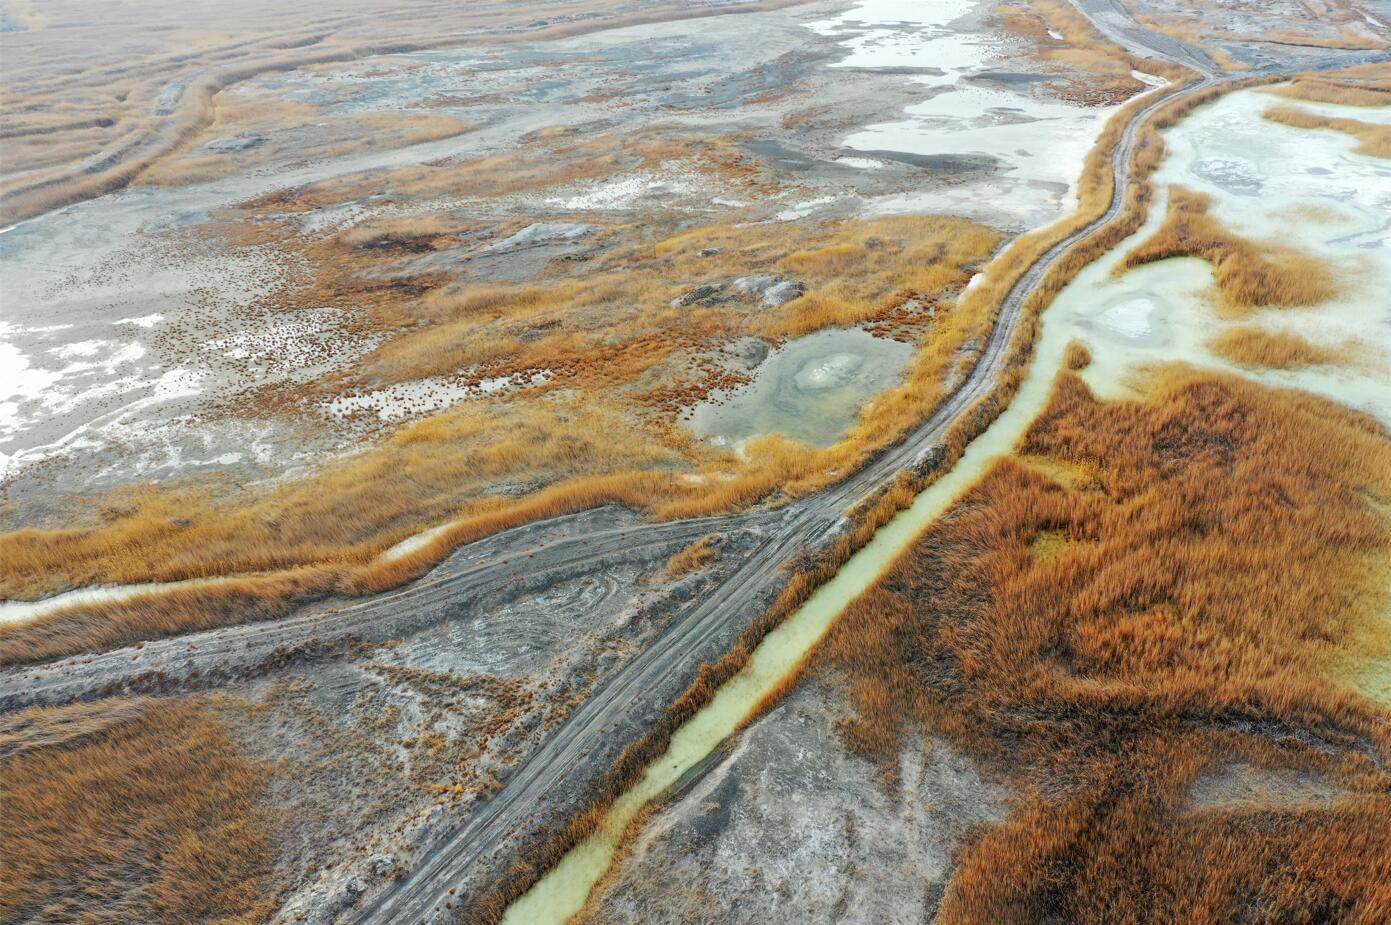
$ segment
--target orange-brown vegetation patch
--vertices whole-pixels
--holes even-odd
[[[72,606],[26,622],[0,624],[0,665],[37,662],[81,652],[100,651],[143,640],[284,616],[296,606],[326,594],[340,579],[334,569],[307,567],[267,575],[231,578],[216,582],[134,596],[122,600]]]
[[[713,562],[719,556],[719,550],[716,544],[718,537],[713,533],[698,540],[674,554],[667,562],[665,571],[668,577],[679,577],[701,569]]]
[[[1346,80],[1310,76],[1296,77],[1288,84],[1270,89],[1270,93],[1299,100],[1353,106],[1367,106],[1371,107],[1391,105],[1391,78]]]
[[[212,124],[198,138],[198,143],[157,162],[138,175],[138,183],[172,186],[240,174],[271,161],[318,158],[326,159],[423,143],[460,135],[474,129],[471,123],[454,117],[428,113],[328,113],[309,104],[260,95],[218,96]],[[205,144],[214,138],[223,140],[254,134],[263,138],[256,146],[233,152],[211,152]]]
[[[1391,125],[1366,122],[1357,119],[1334,117],[1312,112],[1295,106],[1278,106],[1267,110],[1262,114],[1265,119],[1296,128],[1311,129],[1327,129],[1351,135],[1358,143],[1353,152],[1377,157],[1391,158]]]
[[[1063,357],[1063,365],[1069,370],[1080,370],[1091,364],[1092,358],[1089,348],[1084,343],[1073,341],[1068,344]]]
[[[94,925],[140,922],[182,925],[189,922],[256,923],[270,915],[267,822],[258,803],[265,786],[265,774],[242,757],[218,721],[192,703],[141,700],[103,702],[99,716],[88,706],[31,709],[6,716],[0,729],[0,850],[6,870],[0,881],[0,919],[17,922]]]
[[[1161,372],[1146,400],[1102,403],[1073,374],[1061,372],[1049,405],[1020,442],[1020,458],[1000,461],[835,623],[808,669],[847,689],[852,712],[839,726],[842,739],[892,777],[904,739],[930,727],[1013,779],[1022,795],[1009,819],[967,846],[938,918],[953,923],[1035,922],[1053,916],[1076,922],[1312,921],[1333,908],[1339,921],[1373,922],[1391,908],[1391,807],[1385,765],[1391,749],[1386,716],[1330,674],[1340,652],[1384,604],[1382,578],[1391,546],[1391,439],[1374,421],[1308,394],[1270,389],[1239,378],[1179,368]],[[1313,769],[1336,778],[1345,794],[1330,805],[1239,811],[1191,807],[1188,788],[1203,769],[1236,757],[1262,766]],[[1031,464],[1038,459],[1088,474],[1059,482]]]
[[[1322,261],[1282,245],[1250,241],[1235,234],[1209,213],[1211,197],[1175,186],[1170,188],[1168,215],[1154,235],[1130,251],[1115,272],[1174,257],[1198,257],[1211,264],[1215,282],[1222,296],[1222,307],[1233,313],[1242,313],[1259,306],[1309,306],[1333,297],[1339,291],[1332,274]]]
[[[1351,345],[1336,347],[1315,344],[1290,331],[1272,331],[1257,327],[1236,327],[1219,334],[1209,342],[1209,347],[1218,355],[1244,366],[1280,369],[1293,369],[1312,365],[1334,363],[1348,360],[1355,347]]]

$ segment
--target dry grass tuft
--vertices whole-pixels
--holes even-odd
[[[1243,366],[1282,369],[1294,369],[1311,365],[1335,363],[1347,359],[1352,346],[1348,345],[1338,348],[1314,344],[1296,334],[1286,331],[1270,331],[1257,327],[1238,327],[1227,330],[1210,341],[1209,346],[1216,354]]]
[[[1087,367],[1092,361],[1092,356],[1090,350],[1085,344],[1078,341],[1073,341],[1068,344],[1063,357],[1063,365],[1068,369],[1076,371]]]
[[[718,558],[720,551],[717,544],[719,539],[717,534],[709,534],[674,554],[668,561],[665,568],[666,575],[670,578],[676,578],[704,568]]]
[[[1135,247],[1117,267],[1117,273],[1136,266],[1175,257],[1199,257],[1212,265],[1215,281],[1221,293],[1225,309],[1240,314],[1259,306],[1310,306],[1335,296],[1339,290],[1329,270],[1320,260],[1280,245],[1253,242],[1234,234],[1208,213],[1211,198],[1176,186],[1170,189],[1168,216],[1153,236]]]
[[[230,925],[265,921],[274,906],[267,896],[269,861],[267,830],[257,803],[265,785],[263,773],[243,759],[219,723],[191,703],[141,700],[102,702],[103,718],[82,706],[27,710],[8,719],[0,740],[14,748],[17,727],[25,730],[18,748],[0,756],[0,855],[5,858],[6,873],[0,880],[0,919],[59,925],[214,922]]]
[[[1342,132],[1355,138],[1359,144],[1353,149],[1355,153],[1384,158],[1391,158],[1391,125],[1366,122],[1360,120],[1323,115],[1293,106],[1277,106],[1265,111],[1262,116],[1268,120],[1293,127],[1307,129],[1325,129]],[[1387,93],[1388,99],[1391,102],[1391,93]]]

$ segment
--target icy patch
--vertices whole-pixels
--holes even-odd
[[[1158,307],[1153,299],[1143,298],[1129,299],[1106,310],[1097,317],[1097,322],[1110,331],[1123,337],[1136,340],[1149,338],[1153,332],[1151,319]]]
[[[113,325],[129,325],[136,326],[147,329],[153,328],[154,325],[164,320],[164,315],[157,313],[153,313],[148,315],[140,317],[135,317],[122,319],[112,322]]]
[[[998,42],[990,37],[958,33],[946,27],[954,20],[966,14],[976,5],[974,0],[939,0],[930,4],[908,0],[864,0],[853,9],[831,19],[812,23],[807,26],[820,35],[841,38],[840,44],[847,49],[847,56],[831,66],[854,68],[906,68],[915,70],[918,81],[933,84],[950,84],[958,78],[950,72],[967,70],[978,65]]]
[[[545,200],[547,204],[557,206],[568,211],[617,211],[634,209],[645,199],[656,197],[666,199],[697,192],[698,187],[691,177],[682,175],[659,176],[648,174],[606,181],[595,185],[582,192],[566,197],[553,197]]]
[[[380,559],[384,561],[390,561],[400,558],[425,547],[437,537],[444,534],[453,524],[445,523],[409,537],[399,542],[386,550],[381,554]]]
[[[484,249],[483,253],[497,253],[539,244],[574,241],[589,236],[597,230],[594,225],[575,223],[533,223],[505,239],[491,245]]]
[[[839,197],[832,195],[828,195],[809,200],[787,209],[782,210],[775,214],[775,218],[780,221],[791,221],[803,218],[811,214],[826,205],[835,202]]]
[[[883,162],[875,159],[856,157],[837,157],[835,163],[860,169],[880,169],[885,166]]]

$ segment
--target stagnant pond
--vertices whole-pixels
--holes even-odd
[[[693,408],[690,429],[718,444],[737,446],[750,439],[775,432],[818,446],[832,445],[855,420],[859,406],[867,399],[899,383],[903,368],[914,352],[912,345],[870,335],[861,329],[824,331],[794,339],[771,351],[754,372],[752,382],[735,389],[717,392]]]
[[[885,526],[826,584],[758,646],[746,667],[719,689],[710,702],[675,732],[668,749],[612,807],[602,825],[508,909],[506,925],[565,922],[582,909],[592,889],[609,869],[621,833],[648,801],[658,798],[742,725],[763,698],[789,675],[855,597],[872,585],[894,559],[1001,455],[1007,454],[1043,406],[1067,345],[1075,340],[1088,344],[1095,360],[1084,376],[1098,395],[1127,396],[1135,372],[1146,364],[1177,360],[1208,367],[1237,369],[1208,350],[1209,339],[1236,322],[1218,317],[1208,295],[1213,280],[1207,264],[1194,259],[1171,260],[1116,275],[1112,272],[1128,250],[1152,234],[1163,219],[1169,185],[1181,185],[1213,196],[1212,213],[1239,233],[1289,244],[1328,261],[1346,287],[1336,299],[1308,309],[1258,311],[1240,323],[1296,332],[1318,343],[1346,348],[1348,362],[1280,371],[1236,370],[1273,385],[1303,388],[1345,402],[1391,424],[1391,304],[1384,296],[1391,288],[1391,162],[1352,153],[1353,139],[1335,132],[1294,129],[1262,119],[1260,113],[1281,100],[1259,89],[1233,93],[1199,110],[1164,133],[1169,153],[1155,179],[1157,197],[1146,225],[1080,274],[1049,307],[1027,376],[1012,404],[966,451],[955,467]],[[1387,659],[1384,655],[1363,666],[1358,683],[1372,697],[1387,694]],[[1386,121],[1391,112],[1310,104],[1309,109],[1371,121]]]

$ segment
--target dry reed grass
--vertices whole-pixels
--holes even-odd
[[[1317,345],[1290,331],[1271,331],[1257,327],[1235,327],[1227,330],[1213,338],[1208,344],[1214,353],[1243,366],[1279,369],[1294,369],[1312,365],[1336,363],[1347,360],[1354,347],[1349,344],[1338,347]]]
[[[1373,107],[1391,105],[1391,80],[1380,82],[1335,80],[1322,77],[1303,76],[1294,78],[1288,85],[1272,88],[1270,92],[1277,95],[1304,101],[1328,103],[1351,106],[1366,106]]]
[[[1391,158],[1391,125],[1372,123],[1354,119],[1329,116],[1312,112],[1293,106],[1277,106],[1265,111],[1263,117],[1268,120],[1293,127],[1305,129],[1324,129],[1336,131],[1352,136],[1358,143],[1353,149],[1355,153],[1384,158]],[[1386,95],[1391,102],[1391,92]]]
[[[1233,233],[1208,212],[1211,197],[1176,186],[1170,188],[1168,215],[1154,235],[1131,250],[1115,270],[1118,274],[1136,266],[1176,257],[1198,257],[1212,265],[1214,280],[1222,296],[1222,307],[1230,313],[1241,314],[1260,306],[1292,307],[1313,305],[1337,295],[1338,287],[1330,270],[1321,260],[1278,244],[1252,242]]]
[[[139,641],[284,616],[298,606],[327,594],[337,583],[341,575],[332,569],[308,567],[268,575],[233,578],[201,586],[153,592],[120,600],[69,607],[29,621],[0,625],[0,666],[44,661],[84,652],[103,651]]]
[[[1391,524],[1381,506],[1391,495],[1391,441],[1377,424],[1340,406],[1300,393],[1267,389],[1239,378],[1166,370],[1145,402],[1100,403],[1073,374],[1061,373],[1049,405],[1020,443],[1021,461],[1003,460],[836,622],[810,668],[847,687],[853,712],[839,727],[846,746],[876,760],[891,780],[904,739],[930,727],[1016,779],[1024,795],[1009,819],[967,846],[938,918],[946,922],[1033,922],[1052,915],[1079,922],[1225,922],[1253,915],[1273,921],[1308,920],[1332,901],[1345,921],[1377,921],[1391,896],[1385,879],[1391,806],[1380,765],[1391,747],[1386,718],[1328,674],[1340,650],[1382,605],[1380,579],[1391,544]],[[1187,787],[1202,769],[1237,752],[1264,763],[1327,769],[1353,794],[1328,809],[1273,810],[1254,817],[1188,809]],[[1068,486],[1032,466],[1037,458],[1087,470],[1089,477]],[[1047,555],[1036,554],[1042,536],[1054,538]]]
[[[190,702],[103,701],[101,717],[85,706],[31,709],[5,719],[8,728],[23,727],[23,736],[0,734],[9,751],[0,752],[0,853],[7,869],[0,879],[0,919],[60,925],[215,922],[225,924],[262,922],[270,913],[268,824],[258,803],[265,785],[264,774],[241,756],[219,722]]]
[[[665,567],[665,573],[670,578],[677,578],[704,568],[713,562],[719,556],[718,535],[708,534],[674,554],[668,561]]]

